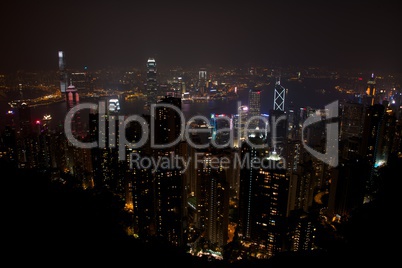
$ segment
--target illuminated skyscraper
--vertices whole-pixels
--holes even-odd
[[[377,94],[376,89],[376,78],[373,72],[370,78],[367,82],[367,87],[364,98],[364,103],[366,106],[373,105],[377,102],[376,97]]]
[[[198,85],[197,86],[199,94],[202,95],[206,92],[207,84],[207,72],[205,68],[201,68],[199,71],[198,81]]]
[[[256,250],[265,257],[270,257],[283,250],[286,237],[286,223],[288,212],[289,179],[286,173],[286,169],[280,156],[274,151],[269,154],[268,150],[263,148],[256,148],[243,143],[241,150],[242,158],[247,156],[248,166],[242,167],[240,178],[239,215],[239,223],[241,238],[256,245]],[[264,139],[257,137],[255,138],[250,138],[254,144],[263,144]],[[255,166],[255,159],[261,159],[261,165]]]
[[[235,131],[235,146],[240,147],[241,141],[243,141],[245,138],[247,134],[245,127],[247,121],[249,108],[243,105],[238,107],[237,112],[239,112],[235,115],[234,115],[232,120],[234,129]]]
[[[64,53],[63,51],[59,51],[58,53],[59,65],[59,74],[60,86],[60,90],[62,94],[66,92],[67,88],[67,73],[65,67],[65,62]]]
[[[215,166],[214,164],[211,164],[211,158],[216,157],[209,152],[204,152],[203,158],[203,163],[197,163],[197,189],[196,193],[197,207],[197,224],[200,229],[201,230],[205,231],[208,241],[221,247],[227,243],[228,235],[229,194],[229,186],[226,180],[224,170]]]
[[[253,117],[260,117],[261,113],[261,90],[259,89],[253,88],[249,90],[249,96],[248,94],[249,100],[248,109],[248,115],[250,119]],[[250,121],[248,129],[252,130],[259,126],[260,121],[258,120],[260,119],[254,119]]]
[[[176,166],[170,166],[166,168],[160,167],[156,168],[154,175],[154,192],[155,222],[156,232],[157,236],[163,237],[169,241],[172,245],[179,246],[183,246],[184,233],[185,223],[183,219],[184,215],[184,187],[185,183],[183,179],[182,170]],[[180,146],[177,144],[169,146],[167,144],[172,143],[180,136],[181,122],[180,116],[173,108],[162,106],[151,111],[151,120],[155,120],[155,143],[162,146],[163,148],[153,150],[154,159],[172,157],[180,155]],[[166,96],[157,103],[172,105],[181,110],[181,98]]]
[[[278,111],[276,110],[283,111],[285,110],[285,101],[286,89],[280,84],[280,80],[279,77],[275,84],[274,91],[274,99],[273,110]]]
[[[157,72],[157,67],[156,62],[154,58],[149,58],[146,65],[147,69],[146,84],[147,103],[148,105],[155,104],[157,101],[158,93]]]
[[[371,169],[370,176],[366,183],[366,187],[365,202],[373,201],[380,187],[377,174],[378,168],[387,165],[389,155],[391,151],[394,133],[395,133],[396,122],[396,118],[392,111],[386,109],[382,104],[375,104],[372,106],[367,107],[365,114],[362,141],[362,152],[363,156],[369,163]]]
[[[232,118],[224,114],[211,114],[210,123],[213,129],[212,130],[212,135],[211,139],[215,141],[217,145],[222,146],[226,145],[230,146],[230,137],[232,130]]]
[[[286,90],[280,83],[280,79],[278,78],[275,84],[274,91],[274,99],[273,108],[270,112],[271,123],[273,122],[277,122],[276,126],[271,131],[270,136],[271,146],[279,152],[283,149],[286,138],[287,138],[288,128],[287,118],[285,108],[285,100]]]

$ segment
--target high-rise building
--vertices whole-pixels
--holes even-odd
[[[341,111],[340,134],[340,139],[345,140],[350,137],[361,137],[362,132],[363,128],[364,110],[363,104],[346,102],[342,104]]]
[[[32,132],[32,128],[33,124],[32,123],[31,112],[31,108],[28,103],[24,102],[22,102],[18,107],[19,121],[20,129],[20,133],[21,137],[26,137],[30,136]]]
[[[201,68],[199,71],[198,79],[198,83],[197,88],[198,94],[203,95],[206,93],[207,85],[207,80],[208,82],[207,75],[207,70],[205,68]]]
[[[280,78],[278,78],[275,84],[274,91],[274,97],[273,110],[285,111],[285,104],[286,90],[280,83]]]
[[[241,168],[240,183],[239,208],[239,223],[241,238],[256,245],[256,249],[259,253],[258,254],[266,258],[270,257],[281,251],[285,250],[286,238],[286,224],[288,212],[289,179],[286,173],[286,168],[283,164],[283,159],[273,150],[270,154],[267,149],[254,147],[244,143],[241,148],[242,160],[245,156],[250,162],[249,168],[245,167]],[[253,144],[263,144],[263,139],[257,137],[253,139]],[[259,167],[254,167],[255,159],[262,159]]]
[[[392,111],[387,109],[381,104],[375,104],[366,108],[365,114],[362,141],[362,154],[364,159],[369,162],[371,172],[366,184],[366,188],[365,203],[373,200],[379,188],[376,172],[377,169],[387,164],[388,158],[391,151],[393,139],[395,132],[396,122],[396,118]]]
[[[374,104],[378,103],[378,100],[376,100],[377,93],[376,86],[376,78],[373,72],[372,74],[368,81],[367,82],[367,86],[366,91],[363,97],[363,104],[366,106],[374,105]]]
[[[261,115],[261,90],[256,88],[253,88],[249,90],[248,98],[248,112],[249,120],[253,117],[257,117],[256,119],[250,120],[249,125],[248,128],[251,131],[258,127],[259,127],[260,121],[259,119]]]
[[[292,211],[289,217],[289,250],[296,252],[306,252],[314,250],[315,244],[315,238],[316,226],[314,225],[315,221],[313,220],[313,216],[306,212],[302,210],[296,210]]]
[[[296,115],[295,110],[293,106],[290,108],[289,108],[287,116],[287,139],[294,140],[297,138],[297,132]]]
[[[151,237],[156,235],[156,226],[154,196],[155,183],[153,177],[152,168],[149,168],[138,165],[132,165],[130,162],[130,156],[133,157],[146,158],[150,159],[152,155],[149,139],[141,148],[127,148],[126,152],[127,154],[126,159],[127,163],[126,168],[126,181],[125,185],[126,189],[125,202],[125,208],[133,214],[134,223],[133,224],[134,232],[142,241],[146,241]],[[127,127],[127,134],[126,138],[128,142],[135,143],[139,141],[142,137],[143,130],[139,122],[131,122]],[[143,117],[148,124],[150,124],[150,115],[143,115]]]
[[[232,122],[232,117],[228,115],[222,114],[211,114],[210,123],[212,127],[212,140],[214,140],[217,145],[222,146],[226,146],[224,147],[230,146],[230,142],[231,134],[233,129]]]
[[[205,232],[207,238],[209,243],[214,244],[221,248],[227,243],[228,235],[229,199],[229,186],[226,179],[224,170],[220,167],[216,167],[215,164],[211,164],[211,158],[217,157],[206,150],[203,154],[203,163],[197,165],[197,189],[196,193],[197,207],[197,220],[196,224],[201,231]]]
[[[154,58],[148,58],[146,66],[147,68],[146,82],[146,86],[147,104],[149,105],[157,103],[158,93],[157,70],[157,66],[156,61]]]
[[[59,68],[59,72],[60,90],[63,95],[66,92],[67,88],[67,74],[65,66],[65,62],[64,51],[58,51]]]
[[[248,113],[249,109],[248,106],[242,105],[243,106],[239,106],[237,111],[238,113],[234,115],[232,120],[233,124],[235,139],[235,145],[236,147],[240,147],[241,142],[245,140],[246,134],[247,136],[246,124],[248,117]]]
[[[15,114],[13,110],[9,110],[6,114],[4,131],[3,129],[1,133],[0,144],[0,145],[3,149],[1,154],[0,157],[9,161],[10,164],[15,165],[17,164],[17,154],[16,156],[17,150],[17,136],[15,120]]]
[[[156,232],[157,235],[166,239],[173,245],[178,246],[183,246],[184,240],[184,231],[186,222],[184,221],[185,209],[185,190],[184,192],[185,181],[183,180],[182,169],[177,166],[171,166],[167,168],[160,167],[155,170],[154,177],[154,196]],[[159,145],[165,145],[160,149],[153,149],[153,156],[157,159],[161,157],[167,158],[181,155],[179,143],[172,146],[166,145],[175,141],[180,137],[181,123],[180,115],[173,109],[167,106],[160,106],[151,112],[151,120],[155,120],[155,133],[159,133],[155,137],[155,143]],[[181,110],[181,98],[166,96],[157,103],[172,105]]]
[[[282,159],[273,151],[266,161],[273,161],[272,168],[260,168],[257,184],[256,192],[256,200],[255,204],[256,208],[254,211],[253,218],[254,229],[252,232],[252,239],[258,241],[259,244],[265,246],[266,255],[270,257],[286,249],[285,248],[287,227],[288,207],[289,181],[285,168],[280,168],[277,164]]]
[[[123,198],[125,195],[125,178],[124,176],[126,172],[125,166],[125,162],[119,160],[119,144],[120,140],[119,131],[122,126],[117,113],[110,111],[107,107],[108,100],[104,100],[99,104],[106,113],[99,113],[99,111],[91,111],[89,115],[89,140],[98,142],[99,146],[91,149],[92,154],[91,158],[93,162],[94,187],[100,189],[106,189]]]

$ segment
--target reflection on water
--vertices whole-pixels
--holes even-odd
[[[317,108],[322,108],[327,104],[335,100],[339,100],[344,97],[335,90],[330,90],[334,88],[334,82],[330,80],[321,80],[317,79],[306,83],[295,83],[284,84],[285,88],[289,89],[286,99],[287,105],[292,103],[295,108],[309,106]],[[238,105],[247,105],[248,101],[248,89],[238,91],[239,98],[236,100],[213,100],[208,102],[182,103],[182,110],[186,120],[195,115],[202,115],[209,118],[211,113],[222,114],[235,114]],[[67,107],[65,102],[60,102],[43,106],[33,107],[31,111],[32,120],[42,119],[45,114],[51,114],[52,118],[52,126],[63,124],[67,111]],[[133,100],[121,102],[121,115],[145,114],[144,107],[145,102],[141,99]],[[268,113],[273,106],[273,90],[272,86],[262,88],[261,99],[261,113]],[[0,126],[2,130],[4,126],[5,115],[10,106],[4,101],[0,101]],[[88,122],[87,116],[89,111],[82,110],[81,118],[85,127]],[[81,103],[87,102],[98,103],[99,99],[80,99]],[[322,88],[327,89],[325,94],[320,93],[317,88]]]

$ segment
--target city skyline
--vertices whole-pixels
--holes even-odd
[[[177,2],[85,1],[68,0],[58,3],[10,3],[2,11],[0,22],[6,25],[0,47],[0,167],[5,174],[1,189],[6,197],[5,230],[11,237],[6,243],[46,251],[43,259],[63,253],[74,260],[82,244],[89,254],[92,249],[86,243],[94,243],[136,262],[143,259],[150,265],[157,261],[194,267],[272,267],[291,264],[313,268],[331,262],[347,263],[357,261],[362,265],[383,257],[380,252],[390,248],[387,241],[396,231],[389,213],[402,160],[402,52],[396,39],[401,25],[396,4],[355,1],[351,3],[271,1],[265,3],[253,0],[240,4],[227,1]],[[93,264],[105,256],[87,254]],[[49,252],[46,245],[59,253]],[[38,248],[38,240],[46,246]]]

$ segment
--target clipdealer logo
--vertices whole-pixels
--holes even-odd
[[[215,134],[227,132],[230,136],[225,144],[218,144],[215,139],[210,139],[209,143],[201,144],[195,143],[191,138],[191,134],[211,134],[211,126],[207,117],[200,115],[193,116],[187,122],[182,111],[174,105],[166,103],[151,104],[150,117],[150,123],[140,115],[133,115],[129,116],[119,115],[108,121],[108,127],[106,127],[106,104],[102,101],[98,103],[81,103],[71,108],[67,114],[64,123],[65,134],[69,142],[76,147],[85,149],[96,148],[118,148],[118,154],[119,160],[126,161],[127,149],[141,149],[149,140],[151,149],[168,149],[185,140],[190,146],[196,149],[204,149],[212,146],[216,148],[235,148],[235,139],[239,144],[241,136],[249,146],[257,149],[267,148],[268,144],[254,144],[249,135],[241,135],[241,130],[237,129],[236,138],[233,128],[225,127],[216,130]],[[305,136],[305,130],[310,126],[323,120],[329,121],[338,118],[339,101],[335,101],[325,106],[324,110],[319,110],[309,115],[302,125],[301,134],[301,141],[306,151],[316,158],[332,167],[336,167],[338,163],[338,122],[326,122],[326,144],[324,153],[315,150],[308,146]],[[73,135],[72,126],[73,119],[76,113],[85,109],[98,110],[98,141],[86,142],[80,141]],[[154,137],[158,135],[155,124],[155,117],[157,109],[169,109],[175,112],[180,119],[181,124],[176,139],[165,144],[157,144]],[[177,168],[185,170],[190,166],[190,160],[176,155],[160,156],[156,159],[149,157],[144,157],[135,152],[130,154],[130,167],[150,168],[154,171],[159,168]],[[254,116],[250,118],[244,118],[246,132],[255,135],[261,135],[270,133],[271,147],[275,148],[277,141],[277,127],[280,122],[286,120],[286,114],[276,117],[272,116],[270,125],[267,118],[262,116]],[[140,140],[133,143],[128,141],[126,135],[127,126],[133,122],[137,122],[141,127],[142,134]],[[223,168],[229,168],[230,159],[226,158],[212,159],[212,166]],[[264,123],[266,129],[249,129],[250,123],[258,119]],[[260,163],[247,168],[256,168],[266,163],[267,159],[251,159],[251,163]],[[192,128],[191,124],[197,120],[205,122],[207,128]],[[200,160],[196,154],[194,163],[201,163],[211,165],[211,158]],[[234,164],[239,163],[241,167],[247,166],[247,161],[235,158]],[[226,120],[229,126],[231,118],[222,115],[218,120]],[[276,163],[284,163],[284,158],[276,159]],[[117,123],[119,127],[117,136],[114,129]],[[108,142],[106,145],[106,133]]]

